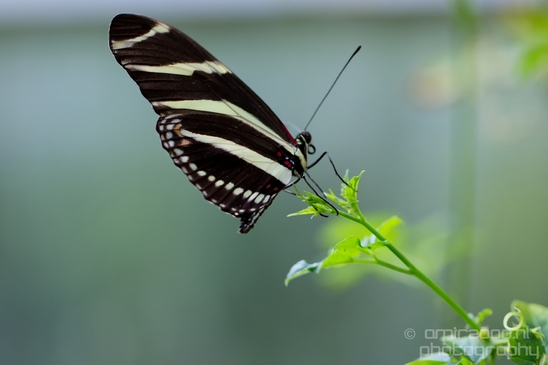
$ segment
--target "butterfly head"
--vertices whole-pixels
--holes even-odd
[[[311,133],[305,130],[304,130],[297,135],[296,139],[298,146],[299,150],[306,156],[310,154],[315,154],[316,150],[315,146],[311,143],[312,139]]]

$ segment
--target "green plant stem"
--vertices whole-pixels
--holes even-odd
[[[354,259],[352,263],[363,264],[374,264],[385,267],[392,270],[405,274],[410,275],[414,275],[410,270],[403,268],[397,266],[381,260],[375,258],[375,260],[367,259]]]
[[[446,293],[446,292],[427,276],[419,270],[398,250],[390,243],[384,240],[386,246],[408,267],[412,274],[428,286],[450,306],[471,328],[479,331],[482,327],[476,323],[460,305],[454,301],[452,297]]]
[[[418,269],[389,241],[366,220],[356,203],[351,205],[358,217],[354,217],[348,214],[348,218],[363,225],[382,242],[383,242],[388,249],[409,269],[408,274],[415,276],[429,287],[451,307],[471,328],[479,331],[482,327],[473,320],[461,306],[453,300],[453,298],[449,295],[439,286],[427,276]],[[401,268],[395,271],[402,272]]]

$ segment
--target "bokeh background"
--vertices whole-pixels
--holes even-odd
[[[305,206],[295,197],[282,193],[248,236],[235,233],[239,222],[205,201],[167,157],[154,130],[157,117],[130,78],[109,53],[107,38],[110,19],[119,12],[134,12],[161,19],[192,36],[251,86],[287,124],[302,128],[355,46],[363,45],[310,127],[318,151],[328,150],[340,170],[365,171],[360,194],[363,209],[372,216],[398,214],[410,228],[428,226],[422,236],[440,239],[436,250],[424,253],[421,260],[441,263],[436,280],[473,313],[490,306],[496,313],[486,323],[498,329],[514,298],[548,305],[547,275],[548,237],[548,90],[547,86],[548,12],[540,1],[294,1],[181,1],[39,2],[6,0],[0,6],[0,364],[401,364],[419,357],[419,347],[433,343],[424,337],[425,329],[463,327],[439,299],[421,285],[408,285],[373,274],[344,289],[333,281],[334,270],[296,280],[284,288],[284,276],[295,261],[322,259],[327,248],[319,244],[323,225],[334,219],[285,218]],[[320,163],[311,173],[322,187],[337,189],[339,184],[328,163]],[[405,339],[404,330],[416,330],[415,339]]]

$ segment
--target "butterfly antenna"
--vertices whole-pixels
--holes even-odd
[[[341,75],[352,59],[360,50],[361,49],[361,45],[357,47],[357,48],[350,57],[341,70],[324,97],[323,98],[317,107],[312,116],[306,125],[304,129],[305,130],[307,130],[307,128],[315,116],[321,106],[337,82]]]

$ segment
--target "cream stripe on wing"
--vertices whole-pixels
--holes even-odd
[[[126,65],[126,68],[132,71],[140,71],[165,74],[171,74],[187,76],[191,76],[196,71],[201,71],[209,74],[216,73],[220,74],[231,73],[229,69],[221,63],[217,61],[206,61],[202,63],[191,62],[185,63],[176,63],[158,66],[155,66],[131,64]]]
[[[271,129],[250,113],[241,108],[236,105],[224,100],[220,101],[210,100],[188,100],[166,101],[161,101],[151,102],[154,107],[165,107],[175,109],[185,109],[199,111],[211,112],[230,116],[242,121],[261,132],[265,133],[278,144],[285,146],[287,150],[291,151],[295,149],[295,146],[282,139]]]
[[[111,41],[111,48],[114,50],[131,47],[136,43],[143,41],[153,36],[158,33],[168,33],[170,30],[168,26],[162,23],[158,23],[149,31],[143,35],[133,38],[120,41]]]
[[[194,133],[186,130],[181,130],[181,134],[186,137],[188,137],[200,142],[209,144],[215,147],[226,151],[262,170],[274,177],[286,185],[290,182],[292,175],[292,171],[276,162],[250,149],[237,144],[229,140],[218,137]]]

